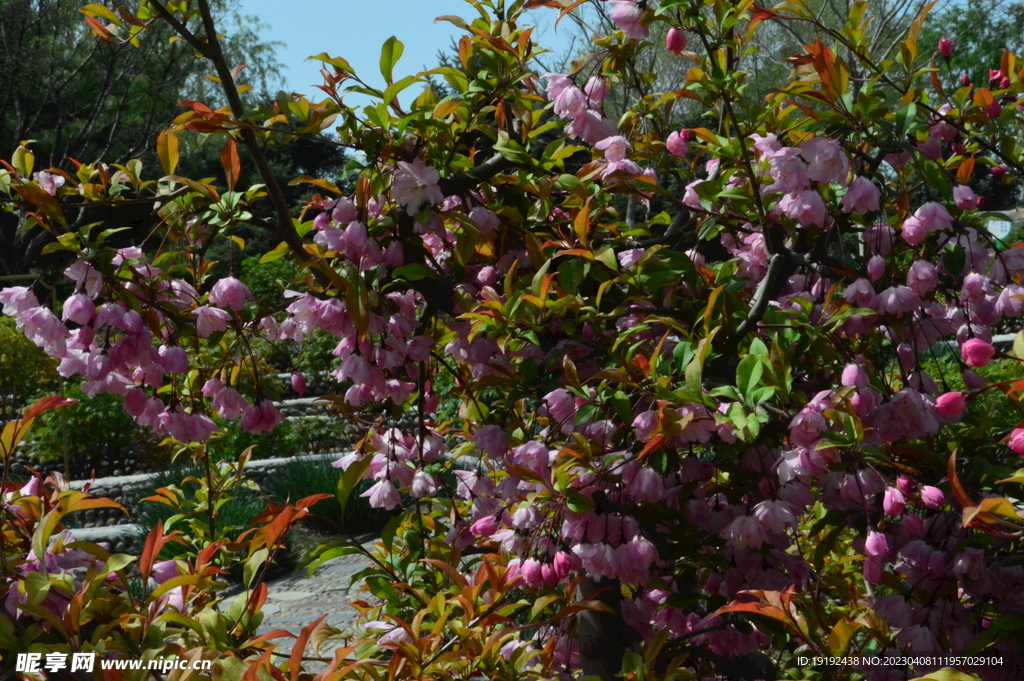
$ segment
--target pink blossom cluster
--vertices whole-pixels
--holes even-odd
[[[202,339],[227,331],[229,322],[241,321],[240,313],[254,300],[249,289],[235,277],[222,278],[213,285],[205,302],[193,286],[182,279],[164,277],[161,270],[150,265],[139,247],[118,250],[112,262],[126,283],[106,283],[99,270],[83,258],[66,269],[65,274],[75,282],[75,291],[63,304],[62,319],[40,303],[30,288],[10,287],[0,291],[3,313],[14,317],[21,331],[60,363],[58,370],[63,377],[84,376],[83,392],[90,396],[105,392],[125,397],[125,410],[140,423],[161,436],[169,436],[181,442],[205,442],[218,427],[200,404],[173,397],[169,405],[156,391],[167,382],[181,381],[195,367],[178,339],[184,326],[193,326],[196,334]],[[283,418],[267,399],[252,405],[236,390],[215,377],[205,384],[203,392],[223,418],[230,420],[241,417],[241,425],[252,433],[270,430]],[[169,305],[178,315],[160,309],[161,305]],[[145,310],[149,321],[138,311]]]

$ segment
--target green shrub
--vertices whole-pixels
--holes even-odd
[[[109,394],[101,394],[91,398],[87,397],[77,385],[66,390],[65,395],[80,401],[58,411],[47,413],[39,419],[32,433],[31,448],[35,457],[42,461],[58,460],[66,453],[73,469],[88,471],[93,466],[105,459],[123,459],[132,453],[134,437],[140,426],[123,410],[123,398]]]
[[[17,330],[15,318],[3,316],[0,320],[0,418],[7,420],[13,419],[17,411],[36,398],[48,394],[54,394],[60,388],[60,378],[56,371],[57,362]]]
[[[209,454],[212,461],[237,460],[238,453],[254,445],[253,458],[258,459],[292,456],[300,452],[293,435],[293,421],[283,421],[275,430],[268,433],[252,434],[245,431],[237,421],[225,421],[217,419],[220,429],[209,443]]]

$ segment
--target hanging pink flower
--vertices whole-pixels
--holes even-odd
[[[242,282],[233,276],[229,276],[216,282],[211,290],[209,298],[211,304],[221,308],[229,308],[235,311],[241,311],[245,307],[247,300],[253,299],[252,293]]]
[[[1019,454],[1024,455],[1024,428],[1016,428],[1011,433],[1008,441],[1008,445],[1010,449]]]
[[[948,418],[956,418],[966,409],[966,395],[962,392],[947,392],[936,398],[936,409],[942,415]]]
[[[196,328],[198,335],[203,338],[207,338],[214,333],[227,331],[227,322],[231,319],[231,315],[227,311],[211,306],[205,305],[196,308],[193,312],[197,317]]]
[[[246,408],[242,416],[241,423],[242,427],[248,432],[255,434],[272,431],[285,417],[277,411],[272,402],[268,400],[263,400],[257,405],[252,405]]]
[[[684,32],[680,28],[672,27],[668,31],[666,35],[666,50],[671,53],[679,56],[687,47],[687,38]]]
[[[835,140],[823,137],[814,137],[803,142],[800,146],[800,154],[808,163],[807,175],[810,180],[825,184],[833,183],[846,186],[850,167],[849,161],[838,142]]]
[[[847,213],[854,211],[862,215],[879,210],[880,202],[880,192],[875,184],[868,178],[860,176],[853,181],[841,201],[843,211]]]
[[[611,20],[621,28],[628,38],[639,40],[649,37],[649,28],[640,24],[645,15],[644,9],[633,0],[610,0],[611,9]]]
[[[987,366],[991,361],[995,354],[995,349],[991,344],[979,339],[970,339],[963,343],[961,347],[961,352],[962,358],[968,366],[977,368]]]

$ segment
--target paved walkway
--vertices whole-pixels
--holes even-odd
[[[360,583],[353,583],[352,577],[367,567],[370,561],[361,554],[354,554],[333,559],[318,567],[315,573],[307,578],[307,569],[268,582],[268,598],[262,609],[265,616],[257,634],[264,634],[276,629],[282,629],[298,635],[303,627],[327,614],[326,623],[345,634],[352,633],[358,612],[348,604],[355,600],[369,600],[369,594],[360,591]],[[335,648],[343,647],[344,641],[337,639],[325,643],[320,649],[320,656],[329,658]],[[284,638],[276,640],[279,652],[288,654],[295,639]],[[377,538],[362,538],[362,545],[369,548]],[[307,648],[305,656],[313,656],[311,643]]]

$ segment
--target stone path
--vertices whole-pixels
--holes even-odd
[[[268,582],[268,598],[262,609],[265,617],[257,633],[264,634],[276,629],[282,629],[298,635],[302,628],[327,613],[326,623],[345,633],[352,632],[358,612],[348,604],[355,600],[367,600],[367,595],[361,592],[361,585],[353,582],[353,576],[367,567],[369,560],[359,553],[333,559],[318,567],[314,575],[307,577],[307,569]],[[321,657],[330,657],[334,649],[342,646],[344,642],[340,639],[327,642],[320,649]],[[283,638],[276,641],[280,653],[289,653],[294,639]],[[370,548],[377,537],[359,538],[364,547]],[[313,654],[311,645],[306,652],[307,657]]]

